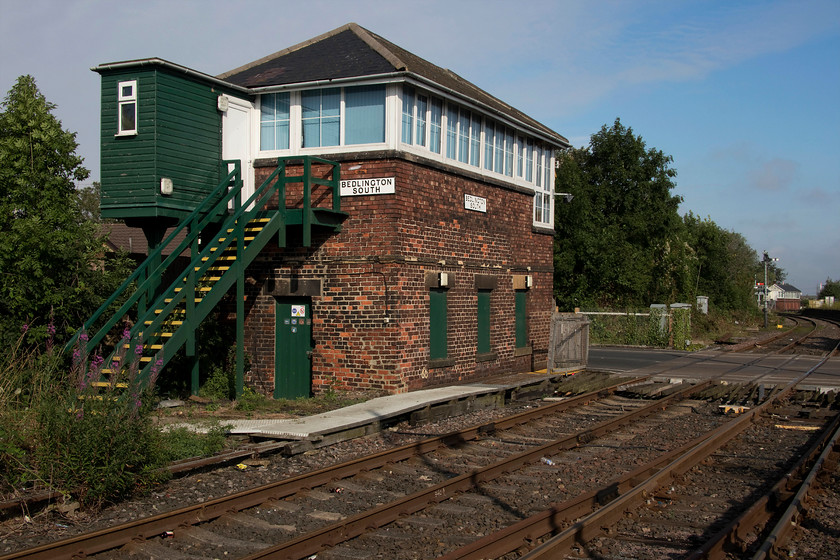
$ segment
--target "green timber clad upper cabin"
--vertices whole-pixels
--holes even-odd
[[[103,218],[125,219],[138,225],[156,221],[173,224],[190,213],[219,184],[222,155],[222,113],[219,108],[219,97],[223,95],[248,100],[252,96],[244,89],[161,59],[154,58],[101,65],[92,69],[101,75],[101,208]]]

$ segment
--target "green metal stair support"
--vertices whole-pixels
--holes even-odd
[[[300,225],[304,245],[310,246],[312,226],[327,227],[336,232],[347,215],[340,210],[339,179],[339,163],[313,157],[279,158],[277,168],[246,202],[241,201],[242,184],[239,161],[222,161],[224,178],[216,189],[153,251],[147,259],[83,326],[89,332],[94,325],[105,322],[85,344],[83,355],[89,355],[108,338],[114,338],[123,317],[136,316],[129,338],[131,348],[142,347],[140,377],[145,381],[154,368],[163,368],[184,344],[187,355],[194,358],[191,379],[192,393],[198,392],[197,346],[196,330],[235,283],[236,288],[236,392],[241,395],[244,384],[244,305],[245,269],[273,237],[281,248],[286,246],[286,229]],[[191,248],[191,262],[173,283],[147,306],[155,284],[187,248]],[[329,186],[332,201],[331,208],[312,208],[312,184]],[[303,208],[286,208],[287,184],[303,183]],[[199,245],[199,233],[221,222],[219,233],[203,246]],[[312,177],[312,163],[330,168],[329,179]],[[102,373],[110,373],[110,368],[126,368],[129,363],[115,364],[112,360],[116,352],[112,352],[105,362],[108,366]],[[303,175],[287,175],[289,166],[298,162],[302,165]],[[79,330],[66,346],[65,351],[74,345],[83,331]],[[186,229],[186,239],[176,245],[174,239]],[[174,246],[166,259],[161,260],[161,253]],[[269,207],[277,192],[277,208]],[[234,206],[229,214],[229,203]]]

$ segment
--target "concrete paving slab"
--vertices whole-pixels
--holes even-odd
[[[246,434],[287,439],[306,439],[340,430],[345,430],[377,422],[429,406],[450,401],[507,389],[510,386],[503,384],[472,384],[437,388],[375,398],[365,402],[312,416],[290,419],[244,420],[234,420],[225,422],[233,426],[230,433],[235,434]]]

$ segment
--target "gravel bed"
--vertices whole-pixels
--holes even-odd
[[[55,505],[25,517],[15,517],[0,523],[0,555],[88,532],[200,503],[294,476],[306,472],[435,436],[514,414],[539,405],[535,403],[515,403],[510,406],[498,409],[488,409],[420,426],[399,425],[380,433],[339,443],[291,457],[276,455],[265,457],[262,464],[241,469],[234,465],[202,472],[194,472],[159,485],[150,493],[94,512],[76,511],[61,513]]]
[[[789,545],[783,549],[783,556],[805,560],[823,560],[833,558],[840,558],[840,472],[836,471],[826,473],[817,479],[818,484],[817,488],[812,489],[812,497],[808,502],[804,517],[796,529]]]

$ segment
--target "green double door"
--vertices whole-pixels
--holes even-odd
[[[275,308],[275,379],[274,398],[288,398],[309,397],[311,393],[311,369],[313,345],[312,332],[311,299],[307,298],[284,298],[276,300]]]

